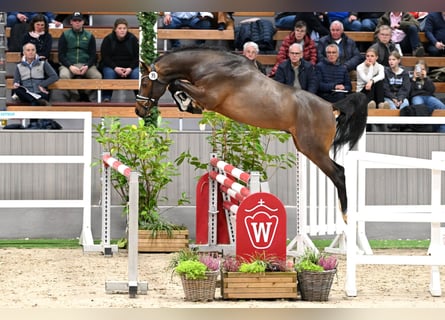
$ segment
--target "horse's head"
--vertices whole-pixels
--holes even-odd
[[[141,61],[141,66],[142,72],[139,91],[138,95],[136,97],[136,107],[135,111],[138,116],[144,118],[150,115],[152,107],[156,106],[160,97],[164,94],[168,83],[164,83],[160,78],[154,64],[152,64],[149,66],[142,62]]]

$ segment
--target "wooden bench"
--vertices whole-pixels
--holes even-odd
[[[92,112],[92,116],[96,118],[111,116],[125,118],[134,118],[138,116],[135,113],[135,103],[109,103],[105,104],[91,103],[66,103],[49,106],[11,105],[7,106],[7,111],[79,111]],[[175,104],[160,104],[159,109],[163,118],[202,118],[202,114],[193,114],[180,111]],[[368,112],[368,116],[400,116],[400,110],[378,109],[370,109]],[[434,110],[432,116],[437,117],[435,116],[445,117],[445,110]]]
[[[112,27],[85,27],[84,29],[91,32],[97,40],[98,39],[102,39],[112,32]],[[72,28],[52,28],[48,30],[51,35],[52,35],[53,39],[59,39],[63,32]],[[129,28],[128,31],[132,33],[137,37],[139,38],[139,28]],[[7,38],[9,38],[11,29],[12,28],[8,27],[6,28],[5,29],[5,34]]]
[[[11,105],[7,105],[7,111],[44,111],[91,112],[93,118],[113,117],[128,118],[136,118],[137,116],[135,112],[135,103],[109,103],[105,104],[91,103],[68,103],[64,104],[48,106]],[[201,114],[193,114],[186,112],[182,112],[173,104],[162,104],[159,108],[162,118],[175,118],[179,119],[194,118],[198,119],[203,117]]]
[[[60,79],[49,86],[49,90],[66,90],[70,89],[77,90],[97,90],[98,94],[98,102],[100,103],[102,100],[102,90],[139,90],[139,79]],[[6,88],[11,90],[13,87],[13,79],[9,77],[6,81]],[[15,104],[12,102],[7,100],[7,105]]]

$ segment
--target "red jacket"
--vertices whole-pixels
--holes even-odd
[[[290,45],[296,42],[295,33],[293,30],[289,35],[284,38],[283,40],[276,58],[276,62],[274,66],[271,70],[269,75],[270,77],[274,76],[279,64],[288,58],[288,51]],[[304,39],[303,52],[303,59],[309,62],[313,65],[317,64],[317,50],[316,46],[314,42],[309,35],[305,35]]]

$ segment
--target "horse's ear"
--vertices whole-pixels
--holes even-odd
[[[148,71],[148,65],[142,60],[140,60],[140,64],[143,69],[147,71]]]

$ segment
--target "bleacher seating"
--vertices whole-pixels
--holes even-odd
[[[216,40],[229,41],[234,40],[235,35],[234,31],[235,27],[233,23],[229,23],[226,29],[222,31],[216,30],[174,29],[163,29],[159,28],[157,31],[158,40],[164,42],[164,46],[158,50],[161,53],[168,49],[166,44],[169,39],[201,40]],[[51,110],[75,110],[94,109],[95,115],[102,116],[108,112],[124,117],[130,116],[134,117],[134,103],[105,104],[83,103],[61,103],[55,102],[52,107],[31,107],[35,110],[39,109],[46,110],[51,108]],[[89,81],[72,79],[74,80],[60,80],[51,86],[51,89],[89,89],[93,88],[98,91],[106,89],[123,90],[136,90],[138,87],[137,80],[104,80],[100,81],[94,80]],[[235,20],[254,17],[265,18],[273,18],[275,12],[234,12]],[[353,32],[349,31],[345,33],[351,38],[357,42],[372,42],[374,38],[373,32]],[[107,27],[103,26],[90,26],[85,28],[91,31],[99,41],[105,37],[111,30],[111,26]],[[441,67],[445,66],[445,57],[433,57],[425,56],[423,58],[429,67]],[[276,60],[276,56],[274,53],[258,55],[258,60],[266,66],[272,66]],[[277,50],[282,40],[289,34],[290,30],[277,30],[274,38],[277,42]],[[16,52],[7,52],[6,59],[6,63],[17,63],[20,59],[20,53]],[[419,58],[411,56],[402,56],[402,64],[406,66],[412,67]],[[398,110],[380,110],[370,110],[370,115],[382,114],[387,115],[398,115]],[[15,110],[24,110],[30,107],[21,106],[16,103],[8,103],[8,109]],[[49,29],[54,39],[58,39],[64,29]],[[436,82],[436,92],[441,93],[445,93],[445,83]],[[178,112],[174,104],[169,105],[164,105],[161,109],[165,112],[170,108]],[[178,114],[174,113],[178,116],[185,117],[199,117],[199,115],[192,115],[185,113]],[[51,52],[51,59],[57,62],[58,58],[57,51]],[[420,40],[424,43],[428,42],[423,32],[419,32]],[[130,28],[130,32],[139,37],[139,28]],[[12,85],[11,80],[7,79],[7,87],[10,89]],[[445,115],[441,110],[432,115]],[[91,14],[114,14],[103,12],[95,12]],[[137,14],[129,12],[120,14]],[[8,35],[8,27],[5,34]]]

